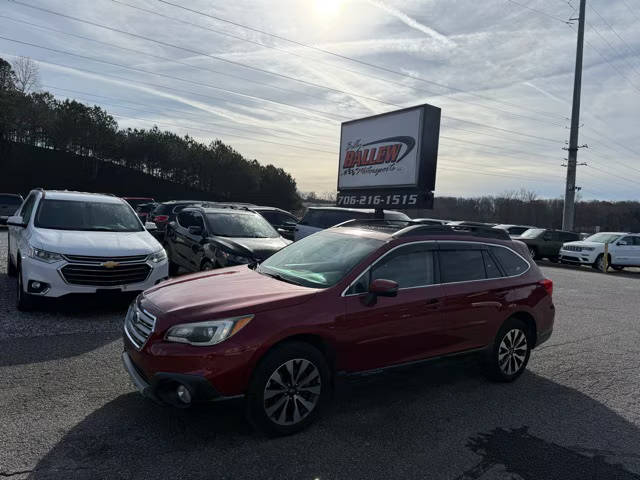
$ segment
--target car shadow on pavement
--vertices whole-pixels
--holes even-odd
[[[334,479],[416,478],[472,480],[506,479],[565,480],[603,479],[640,480],[640,468],[640,430],[632,423],[585,394],[529,372],[512,385],[485,382],[474,362],[466,361],[461,364],[442,363],[394,370],[375,376],[340,379],[333,404],[319,423],[296,435],[271,440],[253,431],[243,419],[243,402],[239,400],[180,410],[156,406],[135,393],[124,394],[98,409],[66,433],[29,473],[32,479],[65,478],[307,478]]]

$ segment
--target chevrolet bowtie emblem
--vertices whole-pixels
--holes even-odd
[[[119,266],[119,263],[114,261],[108,261],[103,263],[102,262],[102,266],[108,269],[111,269],[116,267]]]

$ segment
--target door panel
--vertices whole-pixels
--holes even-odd
[[[439,355],[447,351],[447,347],[450,342],[445,319],[440,311],[441,286],[435,285],[429,287],[402,289],[395,298],[379,298],[374,306],[366,306],[363,301],[367,294],[354,295],[345,297],[346,316],[337,326],[347,348],[341,355],[344,360],[343,366],[349,371],[359,371],[373,369]]]

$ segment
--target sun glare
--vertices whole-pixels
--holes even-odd
[[[315,0],[315,13],[319,16],[328,17],[337,15],[340,11],[343,1],[344,0]]]

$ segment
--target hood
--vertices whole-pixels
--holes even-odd
[[[137,232],[106,232],[84,231],[73,231],[36,228],[30,242],[34,247],[58,253],[64,254],[94,256],[123,256],[149,254],[162,248],[155,238],[145,230]]]
[[[240,255],[250,257],[260,261],[264,260],[292,242],[281,237],[267,238],[241,238],[219,237],[217,236],[210,239],[212,243],[220,245],[224,248]]]
[[[190,322],[219,318],[228,315],[250,314],[265,310],[293,305],[304,302],[316,293],[316,289],[290,284],[258,273],[245,266],[239,266],[208,271],[184,276],[160,284],[144,292],[141,304],[151,303],[150,310],[156,313],[168,324]]]
[[[604,244],[602,243],[597,242],[579,241],[571,241],[573,242],[568,242],[563,244],[563,246],[587,247],[596,248],[604,248]]]

